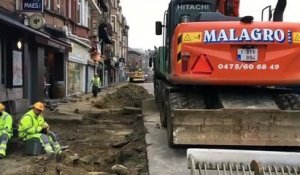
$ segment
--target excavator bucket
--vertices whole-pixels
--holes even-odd
[[[227,145],[250,146],[289,146],[294,147],[300,145],[300,111],[296,110],[258,109],[174,109],[173,112],[172,122],[173,128],[172,132],[173,134],[173,144],[178,145]]]
[[[236,150],[207,149],[187,149],[188,168],[190,169],[190,175],[296,175],[300,173],[300,153],[292,152],[282,152],[260,151]]]

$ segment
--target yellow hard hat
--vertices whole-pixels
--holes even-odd
[[[3,110],[5,110],[5,106],[1,103],[0,104],[0,111]]]
[[[43,103],[39,102],[36,102],[33,106],[34,108],[39,110],[44,111],[44,107],[45,108]]]

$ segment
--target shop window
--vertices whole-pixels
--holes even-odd
[[[82,81],[81,72],[81,65],[76,63],[70,62],[68,64],[68,95],[72,95],[77,93],[80,92],[81,92],[81,79]]]

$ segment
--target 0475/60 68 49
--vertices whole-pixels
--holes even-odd
[[[238,64],[218,64],[218,69],[221,70],[278,70],[280,69],[280,65],[278,64],[250,64],[240,63]]]

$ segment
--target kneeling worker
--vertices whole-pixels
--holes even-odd
[[[39,139],[43,147],[47,154],[52,155],[57,153],[59,152],[61,148],[54,133],[49,130],[49,126],[45,121],[43,116],[42,113],[43,112],[45,107],[44,107],[43,103],[39,102],[38,102],[34,104],[32,109],[25,114],[21,119],[19,123],[18,132],[19,130],[19,137],[24,141],[35,138]]]
[[[6,155],[7,143],[10,138],[12,135],[12,121],[13,123],[12,117],[9,113],[5,112],[5,107],[1,102],[0,104],[0,159],[3,159]]]

